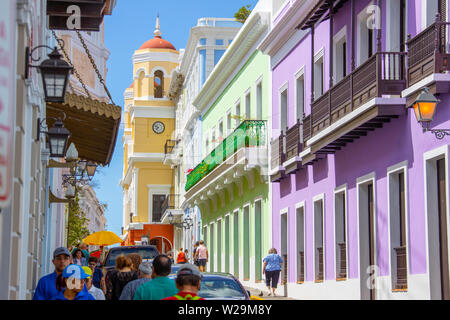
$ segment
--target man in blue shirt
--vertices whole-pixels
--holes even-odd
[[[52,261],[55,267],[55,271],[52,273],[41,278],[38,283],[32,300],[50,300],[56,297],[59,293],[56,287],[56,279],[72,261],[72,257],[68,249],[64,247],[61,247],[54,250]]]

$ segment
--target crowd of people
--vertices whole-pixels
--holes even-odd
[[[154,258],[153,262],[143,261],[139,254],[120,255],[116,260],[114,268],[104,272],[99,267],[99,258],[90,256],[86,246],[82,245],[74,249],[62,247],[56,249],[53,254],[54,272],[41,278],[38,283],[32,300],[163,300],[205,300],[196,294],[200,289],[202,274],[196,265],[190,264],[187,255],[187,250],[180,250],[183,254],[183,265],[178,271],[175,279],[168,278],[172,268],[172,261],[168,255],[159,255]]]
[[[99,258],[90,255],[87,246],[83,244],[73,249],[62,247],[56,249],[53,254],[54,272],[41,278],[38,283],[32,300],[205,300],[197,295],[200,288],[202,276],[209,258],[207,249],[203,240],[195,243],[191,263],[188,254],[188,250],[179,249],[176,260],[176,264],[182,264],[177,273],[175,279],[169,278],[174,260],[171,254],[166,255],[162,254],[155,257],[153,262],[143,261],[139,254],[133,253],[116,257],[115,268],[105,271],[99,268]],[[263,261],[263,274],[265,274],[268,295],[275,295],[283,260],[273,247]]]

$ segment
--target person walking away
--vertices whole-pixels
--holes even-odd
[[[86,273],[81,266],[74,264],[69,264],[64,270],[56,279],[56,287],[59,293],[51,300],[95,300],[95,298],[89,293],[85,284],[85,280],[89,277]]]
[[[83,253],[82,253],[81,249],[76,249],[73,254],[73,264],[76,264],[80,266],[87,266],[87,262],[85,257],[83,257]]]
[[[162,299],[163,300],[206,300],[197,295],[198,291],[200,290],[201,284],[202,275],[197,266],[191,264],[187,264],[178,269],[177,276],[175,282],[177,289],[179,290],[178,293],[173,296]]]
[[[101,280],[103,276],[103,273],[101,269],[97,267],[98,263],[98,258],[96,257],[90,257],[88,260],[88,266],[91,270],[92,271],[92,275],[93,285],[97,288],[101,289]]]
[[[173,255],[170,251],[167,255],[171,262],[171,264],[175,264],[174,263]]]
[[[208,251],[205,245],[203,240],[200,240],[199,245],[199,246],[196,251],[196,257],[198,262],[199,270],[202,272],[206,271],[205,270],[206,265],[208,261]]]
[[[196,258],[196,251],[198,248],[199,244],[198,240],[194,245],[193,254],[193,258],[194,266],[195,264],[198,268],[198,258]]]
[[[137,273],[138,273],[140,264],[142,263],[142,258],[139,254],[135,253],[131,253],[126,255],[126,257],[130,259],[132,262],[132,270],[133,270]]]
[[[105,282],[106,282],[106,299],[115,301],[119,300],[120,296],[125,285],[131,281],[136,280],[138,276],[136,271],[132,270],[132,263],[131,259],[127,258],[123,254],[116,259],[116,264],[115,269],[108,271]]]
[[[86,272],[86,274],[90,277],[86,278],[85,283],[88,291],[95,299],[96,300],[105,300],[105,296],[102,290],[98,288],[93,285],[93,276],[92,269],[89,267],[85,266],[81,268]]]
[[[184,264],[185,262],[185,253],[183,252],[183,248],[180,248],[177,256],[177,264]]]
[[[39,280],[33,296],[33,300],[50,300],[58,295],[58,291],[56,287],[56,280],[57,278],[71,262],[72,257],[70,251],[64,247],[60,247],[55,249],[53,253],[53,258],[52,262],[55,268],[54,272],[43,277]]]
[[[271,248],[268,253],[270,253],[263,260],[263,268],[262,273],[265,274],[266,281],[266,285],[268,289],[268,296],[270,296],[272,291],[273,296],[276,296],[276,291],[279,278],[281,270],[281,265],[283,261],[280,255],[277,254],[277,250],[275,248]]]
[[[139,278],[128,283],[124,288],[119,299],[120,300],[133,300],[136,291],[139,286],[143,284],[152,280],[152,263],[150,262],[142,262],[139,267],[138,274]]]
[[[174,295],[178,292],[174,280],[169,278],[168,276],[171,272],[171,261],[167,255],[159,255],[154,258],[152,268],[152,280],[141,285],[137,289],[134,296],[133,300],[160,300],[167,297]]]

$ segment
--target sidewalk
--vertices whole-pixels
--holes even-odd
[[[286,297],[283,296],[284,292],[284,288],[285,287],[281,286],[276,290],[277,296],[268,296],[267,293],[268,295],[267,289],[263,291],[264,295],[262,296],[260,296],[261,291],[262,290],[253,288],[247,287],[245,287],[245,289],[250,291],[251,295],[253,295],[259,298],[261,298],[265,300],[297,300],[292,298]]]

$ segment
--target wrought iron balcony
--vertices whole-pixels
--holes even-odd
[[[303,139],[308,147],[312,147],[312,154],[323,154],[334,153],[347,144],[377,128],[381,128],[383,124],[404,113],[404,102],[400,103],[394,99],[390,102],[379,103],[383,95],[400,95],[406,86],[404,62],[406,53],[402,52],[378,52],[311,104],[311,114],[303,119]],[[303,165],[311,162],[302,160]],[[358,113],[354,111],[364,106]]]
[[[185,187],[186,192],[189,190],[210,173],[218,166],[242,148],[247,148],[265,146],[266,144],[266,121],[260,120],[245,120],[225,139],[197,166],[187,175],[187,181]]]
[[[414,37],[409,39],[407,43],[408,47],[408,88],[434,73],[443,73],[450,70],[449,62],[450,54],[449,50],[447,47],[447,36],[450,23],[441,21],[439,16],[437,16],[436,22]]]

